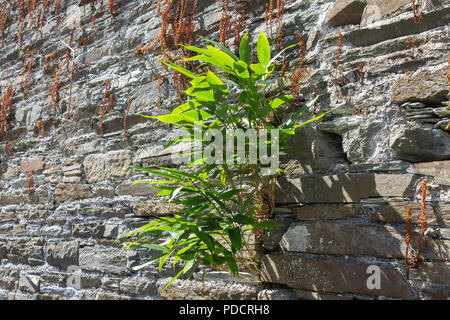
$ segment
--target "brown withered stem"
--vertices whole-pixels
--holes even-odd
[[[27,0],[25,3],[26,5],[29,18],[29,21],[28,30],[30,33],[31,29],[34,19],[34,14],[36,6],[36,0]]]
[[[358,67],[359,69],[360,80],[360,84],[363,85],[364,83],[364,70],[365,64],[362,62],[360,62]]]
[[[338,75],[340,63],[340,58],[342,50],[342,34],[340,31],[339,36],[339,41],[336,56],[336,61],[335,78],[335,84],[338,84]]]
[[[4,139],[5,134],[10,128],[10,120],[8,116],[9,114],[12,110],[14,106],[14,99],[16,91],[16,90],[15,86],[14,88],[7,88],[7,89],[1,100],[0,115],[0,141]]]
[[[69,72],[70,72],[70,66],[71,52],[72,50],[68,48],[66,50],[66,67]],[[69,42],[69,47],[72,47],[75,30],[76,24],[76,19],[74,19]]]
[[[426,203],[427,183],[427,179],[423,179],[422,184],[421,205],[421,214],[419,218],[419,222],[418,225],[420,229],[420,235],[418,243],[418,247],[416,257],[416,261],[419,261],[420,252],[422,248],[422,246],[424,242],[424,234],[427,226],[426,209]]]
[[[269,28],[269,33],[271,39],[272,37],[272,24],[274,5],[274,0],[270,0],[268,9],[265,10],[265,23]]]
[[[21,74],[22,78],[25,75],[26,69],[29,53],[29,47],[27,47],[25,53],[23,62],[23,66]]]
[[[3,46],[4,37],[8,19],[8,11],[9,10],[5,9],[1,12],[0,21],[0,37],[1,41],[0,43],[0,47]]]
[[[113,112],[114,110],[115,101],[115,97],[114,93],[111,93],[109,97],[109,103],[108,107],[109,109],[109,113]]]
[[[33,178],[35,171],[34,173],[34,169],[32,169],[29,174],[27,179],[28,191],[27,189],[28,196],[30,196],[33,190],[34,184]]]
[[[45,73],[49,71],[49,67],[53,60],[56,54],[56,49],[55,51],[45,56],[43,62],[43,72]]]
[[[406,210],[406,231],[405,242],[406,246],[405,253],[405,260],[407,265],[409,265],[411,263],[408,259],[409,249],[409,245],[411,241],[412,229],[412,221],[411,206],[408,206]]]
[[[246,22],[246,5],[245,0],[235,0],[234,21],[233,25],[234,31],[234,44],[238,49],[240,42],[241,38],[240,37],[240,33],[244,26]]]
[[[417,7],[416,0],[411,0],[412,5],[413,17],[415,23],[422,23],[423,17],[423,15],[421,11],[420,13]]]
[[[292,85],[290,89],[293,95],[297,95],[298,94],[300,89],[300,85],[299,82],[304,75],[306,71],[305,64],[305,47],[304,40],[300,33],[298,31],[294,31],[297,36],[299,41],[299,46],[300,50],[299,55],[299,60],[297,64],[297,67],[292,76]]]
[[[59,17],[60,11],[60,0],[57,0],[56,2],[56,6],[55,10],[57,25],[57,31],[59,34],[60,15]]]
[[[12,142],[8,142],[6,145],[7,151],[8,149],[9,157],[12,157],[14,154],[13,150],[14,148],[14,143]]]
[[[103,119],[106,113],[109,89],[109,87],[110,79],[108,78],[106,82],[105,87],[104,96],[100,105],[99,120],[99,125],[100,135],[103,136],[104,128]]]
[[[52,85],[51,96],[53,103],[53,109],[55,112],[60,98],[59,91],[59,80],[61,73],[62,65],[62,61],[60,61],[58,69],[55,69],[53,73],[54,77],[54,81]]]
[[[420,216],[418,220],[418,225],[420,229],[420,233],[417,246],[417,250],[415,251],[415,255],[410,259],[406,260],[408,266],[414,267],[418,267],[420,262],[424,259],[420,257],[421,251],[425,243],[426,247],[426,239],[424,239],[425,231],[427,226],[426,209],[427,178],[422,180],[421,195],[421,212]],[[411,212],[410,206],[407,210],[407,232],[405,242],[407,245],[407,251],[411,240],[411,235],[412,231],[411,222]],[[406,259],[408,252],[406,252]]]
[[[405,42],[406,40],[406,49],[409,50],[410,50],[408,54],[411,59],[414,59],[414,50],[416,47],[416,39],[411,37],[412,36],[407,36]]]
[[[31,55],[30,60],[28,64],[28,68],[27,73],[25,79],[23,79],[21,84],[24,98],[26,98],[29,90],[30,89],[29,85],[31,81],[31,71],[35,54],[34,51]],[[23,77],[23,74],[22,75]]]
[[[42,25],[44,20],[45,16],[46,9],[50,0],[44,0],[42,4],[42,8],[41,15],[39,20],[39,24]]]
[[[37,126],[39,134],[39,136],[45,135],[44,134],[44,125],[45,127],[43,119],[39,119],[41,120],[39,121]]]
[[[170,57],[169,55],[175,44],[186,44],[191,45],[194,39],[196,26],[193,22],[193,18],[196,12],[198,5],[198,0],[169,0],[158,0],[157,7],[157,12],[161,19],[161,30],[159,35],[155,41],[147,47],[139,46],[135,49],[138,55],[142,55],[146,52],[154,49],[159,45],[163,61],[167,61]],[[182,97],[188,81],[186,77],[174,70],[172,81],[175,88],[178,99]],[[181,47],[178,52],[182,59],[188,57],[193,53]],[[187,63],[183,60],[180,65],[186,67]]]
[[[223,8],[221,17],[220,22],[219,30],[220,30],[219,34],[220,42],[222,45],[226,46],[226,40],[230,31],[230,21],[231,17],[229,13],[229,0],[224,0]]]
[[[158,87],[158,96],[157,105],[161,105],[162,103],[162,79],[161,75],[158,75],[157,85]]]
[[[131,135],[132,134],[128,133],[126,128],[127,126],[127,120],[130,107],[133,100],[133,98],[131,98],[128,102],[127,108],[126,108],[123,121],[123,135],[124,141],[127,141],[128,139]]]
[[[276,16],[277,28],[277,35],[276,44],[280,45],[280,50],[283,50],[285,47],[284,41],[283,20],[285,9],[286,0],[277,0],[277,12]],[[287,54],[283,53],[282,62],[282,68],[281,68],[283,75],[287,68],[286,55]]]
[[[118,15],[117,9],[116,4],[117,6],[116,0],[108,0],[108,12],[111,14],[112,18],[113,18]]]
[[[447,109],[449,109],[450,111],[450,53],[448,56],[448,68],[447,79],[449,92],[448,95],[448,99],[449,97],[447,104]],[[448,126],[448,127],[450,126],[450,122]],[[446,130],[448,130],[447,128]]]

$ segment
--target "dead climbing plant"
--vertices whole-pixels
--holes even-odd
[[[104,130],[104,128],[103,119],[107,111],[108,104],[108,97],[110,80],[109,77],[106,81],[105,87],[104,94],[102,101],[99,108],[99,126],[100,136],[103,136]]]
[[[35,173],[33,168],[29,173],[28,175],[27,182],[28,187],[27,192],[28,196],[30,196],[33,191],[34,185],[35,185],[33,179],[34,173]]]
[[[448,70],[447,77],[448,89],[449,93],[448,94],[447,109],[449,109],[450,111],[450,53],[448,56]],[[450,127],[450,123],[449,121],[449,125]],[[448,130],[447,128],[446,130]]]
[[[423,13],[418,9],[416,0],[411,0],[412,7],[413,17],[415,23],[422,23],[423,19]]]
[[[405,261],[407,266],[417,268],[421,262],[425,260],[420,256],[422,249],[427,246],[427,242],[425,238],[424,238],[427,225],[426,208],[427,181],[427,179],[423,179],[421,189],[421,213],[418,222],[420,233],[415,254],[410,258],[408,258],[409,252],[409,247],[411,242],[413,229],[412,226],[412,221],[411,206],[408,206],[406,210],[406,231],[405,242],[406,246],[405,253]]]
[[[231,17],[229,13],[229,0],[223,0],[223,6],[219,27],[219,40],[222,45],[226,46],[226,41],[231,29],[231,23],[230,25]]]
[[[157,13],[161,19],[161,30],[159,35],[153,43],[147,46],[140,45],[136,49],[137,55],[142,56],[149,51],[157,48],[158,46],[162,54],[162,60],[167,61],[172,58],[170,53],[176,49],[177,55],[184,59],[192,56],[191,52],[183,47],[175,47],[179,44],[183,44],[192,45],[195,35],[196,24],[192,21],[198,6],[198,0],[158,0],[157,5]],[[184,95],[184,91],[187,87],[189,81],[187,77],[173,69],[172,85],[173,83],[178,100],[181,100]],[[183,67],[193,66],[193,62],[181,60],[180,65]]]
[[[107,9],[108,7],[108,12],[109,12],[113,20],[114,18],[114,17],[118,15],[117,6],[117,0],[108,0],[108,4]]]
[[[43,136],[44,134],[44,126],[45,128],[44,120],[42,119],[40,119],[37,126],[38,130],[38,134],[39,136]]]
[[[54,83],[53,81],[51,92],[51,96],[53,104],[53,110],[56,111],[58,103],[59,103],[60,96],[59,93],[59,79],[61,74],[62,68],[62,61],[60,61],[59,66],[58,68],[54,70],[53,74],[54,78]]]
[[[271,39],[272,37],[272,21],[274,13],[273,14],[274,8],[274,0],[270,0],[268,8],[265,11],[265,23],[267,27],[268,25],[269,31],[269,35]]]
[[[360,84],[363,85],[364,83],[365,76],[364,73],[364,69],[365,65],[362,61],[358,66],[360,79]]]
[[[299,82],[304,76],[307,71],[306,67],[305,66],[305,47],[304,40],[300,33],[298,31],[294,31],[297,36],[299,41],[299,48],[300,48],[297,66],[297,67],[292,76],[292,85],[290,89],[293,95],[297,95],[298,94],[300,90],[300,86]]]
[[[123,120],[123,137],[124,141],[127,141],[131,134],[127,132],[127,120],[130,107],[133,100],[132,98],[130,99],[129,99],[125,112]]]
[[[408,52],[409,57],[412,59],[414,59],[414,51],[416,48],[416,39],[410,36],[409,36],[405,38],[406,46],[406,50],[410,50]]]
[[[340,66],[340,59],[342,51],[342,41],[343,39],[342,34],[343,33],[339,32],[337,53],[336,54],[336,61],[335,74],[334,81],[335,85],[342,86],[343,84],[342,80],[343,68],[344,67]],[[339,79],[338,80],[338,75],[340,75]]]
[[[6,132],[10,129],[11,125],[9,116],[12,111],[14,107],[14,101],[16,90],[15,86],[14,88],[9,87],[6,91],[1,97],[0,118],[0,141],[4,139]]]

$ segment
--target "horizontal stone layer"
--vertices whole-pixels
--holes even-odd
[[[288,255],[265,255],[262,260],[262,277],[263,281],[286,285],[292,288],[304,289],[312,291],[320,291],[334,293],[355,293],[369,295],[383,295],[387,297],[411,299],[415,297],[404,277],[400,272],[392,267],[386,267],[380,266],[381,285],[381,289],[369,289],[367,285],[367,281],[371,273],[367,274],[367,268],[372,264],[368,263],[356,263],[340,258],[332,257],[315,259]]]
[[[406,246],[404,241],[406,232],[406,227],[392,227],[376,225],[358,224],[346,224],[330,222],[300,222],[291,224],[280,240],[279,245],[283,251],[290,251],[321,254],[346,255],[353,256],[369,256],[404,259]],[[437,240],[426,237],[427,247],[422,249],[422,256],[429,259],[450,260],[450,241],[446,240]],[[413,233],[410,248],[416,249],[419,236],[418,229]]]
[[[358,203],[364,198],[387,197],[411,197],[416,193],[414,188],[419,178],[408,174],[395,174],[351,173],[349,174],[326,176],[303,177],[299,178],[283,177],[279,177],[276,192],[276,203],[294,203],[298,202],[311,203]]]

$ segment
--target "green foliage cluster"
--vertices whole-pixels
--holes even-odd
[[[130,248],[144,247],[160,252],[157,256],[139,267],[144,267],[159,260],[159,270],[171,259],[174,267],[180,262],[181,267],[178,273],[167,285],[184,273],[188,280],[199,265],[230,272],[238,276],[243,269],[259,275],[259,261],[251,240],[257,230],[278,226],[279,224],[269,220],[274,206],[274,186],[279,171],[269,176],[262,176],[261,171],[262,165],[260,161],[253,163],[209,163],[204,156],[190,161],[186,170],[167,168],[149,169],[134,167],[136,169],[158,177],[158,180],[143,180],[160,191],[157,196],[167,196],[170,202],[181,205],[178,213],[171,217],[157,217],[147,224],[121,237],[133,237],[127,243]],[[174,139],[165,148],[185,141],[197,142],[194,133],[195,126],[204,132],[211,129],[219,130],[225,138],[227,129],[264,129],[269,132],[267,142],[269,149],[272,143],[270,131],[279,130],[279,150],[289,148],[288,141],[297,128],[319,118],[323,115],[302,123],[296,123],[303,112],[316,101],[310,102],[287,120],[279,120],[276,110],[293,97],[288,94],[271,99],[266,97],[265,86],[267,79],[275,69],[275,62],[282,52],[272,58],[269,42],[262,32],[257,42],[258,63],[251,65],[251,50],[247,34],[241,40],[239,57],[219,43],[206,39],[211,44],[203,48],[186,45],[182,47],[197,53],[187,61],[200,61],[207,71],[198,75],[174,63],[162,61],[165,65],[190,78],[190,87],[185,91],[189,99],[168,114],[152,117],[183,129],[189,133],[187,137]],[[200,149],[192,153],[205,151],[206,145],[202,145]]]

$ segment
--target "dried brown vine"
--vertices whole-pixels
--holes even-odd
[[[99,125],[100,135],[103,136],[104,130],[104,128],[103,119],[106,113],[107,109],[107,103],[108,99],[109,87],[110,80],[109,77],[106,81],[104,95],[102,101],[100,105],[99,118]]]
[[[409,251],[409,246],[411,242],[412,230],[412,221],[411,206],[408,206],[406,210],[406,231],[405,242],[406,246],[405,251],[405,260],[407,264],[410,264],[408,257]]]
[[[41,120],[39,121],[37,126],[39,135],[40,136],[44,135],[44,121],[43,119],[39,119]]]
[[[226,40],[230,32],[230,27],[231,27],[230,23],[231,17],[229,13],[229,0],[224,0],[223,8],[220,21],[219,31],[219,35],[220,43],[225,46],[226,46]]]
[[[342,71],[342,68],[339,68],[340,64],[340,58],[342,50],[342,34],[340,31],[339,36],[339,41],[336,56],[336,65],[334,81],[336,85],[339,85],[338,76],[339,71],[343,72]]]
[[[118,15],[117,9],[116,5],[117,6],[116,0],[108,0],[108,11],[111,15],[113,18]]]
[[[408,249],[411,242],[412,229],[411,214],[411,209],[409,206],[407,209],[407,217],[406,226],[407,230],[405,240],[407,246],[405,254],[406,262],[408,266],[414,267],[418,267],[419,263],[424,260],[420,255],[423,247],[426,247],[427,243],[425,237],[425,233],[427,225],[426,208],[427,181],[427,179],[423,179],[421,189],[421,212],[420,216],[418,220],[418,224],[420,232],[418,241],[417,245],[417,249],[414,256],[410,259],[408,259]]]
[[[9,113],[13,110],[14,104],[14,99],[16,91],[16,90],[15,86],[14,88],[7,88],[6,93],[2,96],[1,100],[0,115],[0,141],[4,139],[5,134],[10,128],[10,124]]]
[[[29,173],[28,175],[27,182],[28,187],[27,192],[29,196],[30,196],[33,190],[34,184],[35,186],[33,179],[34,173],[35,173],[33,168]]]
[[[448,56],[448,68],[447,79],[449,92],[448,95],[447,108],[448,109],[450,110],[450,53]],[[450,127],[450,122],[449,125],[446,127]],[[447,128],[446,130],[448,130]]]
[[[131,135],[131,134],[127,132],[127,120],[130,107],[133,100],[132,97],[128,102],[127,108],[126,108],[123,121],[123,138],[126,142]]]
[[[413,17],[415,23],[422,23],[423,17],[423,13],[419,11],[417,7],[416,0],[411,0],[412,5]]]
[[[69,72],[70,70],[70,62],[72,50],[70,48],[66,48],[66,67]],[[76,19],[74,19],[69,42],[69,47],[72,47],[75,30],[76,24]]]
[[[364,83],[364,69],[365,65],[362,61],[358,66],[360,79],[360,84],[363,85]]]
[[[55,112],[59,101],[60,96],[59,93],[59,80],[61,73],[62,66],[62,62],[60,61],[58,69],[54,70],[53,74],[54,76],[54,81],[52,85],[51,95],[53,103],[53,109]]]
[[[426,203],[427,183],[427,179],[423,179],[422,183],[421,202],[421,214],[419,218],[418,225],[420,229],[420,236],[418,242],[418,247],[416,257],[416,261],[419,261],[420,257],[419,259],[420,252],[424,243],[424,234],[427,226],[426,209]]]
[[[406,40],[406,49],[409,50],[410,50],[408,54],[411,59],[414,59],[414,50],[416,47],[416,39],[411,37],[412,36],[407,36],[405,42]]]
[[[8,151],[9,157],[12,157],[14,154],[14,143],[12,142],[8,142],[6,145],[6,147]]]
[[[301,35],[298,31],[294,31],[297,36],[299,41],[299,46],[300,50],[299,55],[299,60],[297,64],[297,67],[292,76],[292,85],[290,89],[293,94],[295,95],[299,93],[300,87],[299,81],[302,79],[306,71],[305,64],[305,46],[303,37]]]
[[[9,10],[5,9],[1,12],[0,21],[0,38],[1,42],[0,43],[0,48],[3,44],[7,23],[8,17],[8,11]]]

